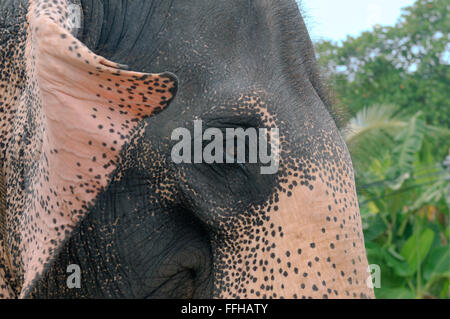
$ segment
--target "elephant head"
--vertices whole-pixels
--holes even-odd
[[[98,297],[119,298],[197,297],[234,298],[371,298],[374,294],[367,284],[369,274],[350,156],[336,126],[326,92],[320,82],[311,42],[295,1],[248,1],[80,0],[23,0],[2,2],[0,24],[0,150],[1,175],[0,238],[0,297]],[[258,137],[272,146],[271,158],[277,157],[276,169],[269,174],[261,174],[264,163],[235,160],[234,137],[231,150],[224,145],[221,154],[233,159],[226,163],[197,160],[178,163],[172,158],[177,142],[173,137],[178,128],[191,133],[192,145],[211,128],[217,135],[231,128],[245,130],[276,129],[277,137],[261,133]],[[81,268],[81,286],[76,288],[67,286],[67,267],[74,264]],[[201,151],[208,147],[204,141],[199,146]],[[196,131],[199,120],[203,126]]]

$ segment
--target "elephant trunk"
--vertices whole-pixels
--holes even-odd
[[[298,184],[293,180],[288,180],[283,187],[286,191],[280,192],[273,198],[270,211],[266,208],[267,216],[257,229],[237,239],[236,250],[231,257],[240,262],[240,267],[225,267],[218,281],[218,286],[226,292],[219,297],[265,298],[374,298],[374,293],[368,284],[370,280],[357,198],[354,186],[352,170],[341,170],[340,174],[331,174],[321,170],[316,181],[312,177],[310,183],[302,182]]]

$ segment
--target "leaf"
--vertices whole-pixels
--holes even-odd
[[[409,210],[414,211],[419,209],[427,205],[436,205],[441,199],[445,199],[446,194],[448,190],[448,182],[445,175],[447,173],[443,170],[439,170],[434,174],[440,174],[435,180],[428,183],[426,188],[422,191],[418,197],[414,202],[409,208]]]
[[[347,126],[344,130],[344,138],[348,145],[356,142],[363,138],[374,138],[374,134],[379,130],[381,131],[385,130],[388,134],[392,130],[400,130],[407,126],[407,122],[394,115],[399,111],[399,107],[393,105],[385,104],[383,105],[374,105],[364,108],[357,113],[355,117],[350,120]]]
[[[420,111],[417,114],[410,119],[408,124],[395,138],[397,145],[394,149],[392,156],[395,165],[390,168],[387,173],[388,180],[387,184],[391,189],[396,190],[400,188],[405,180],[409,178],[412,174],[414,167],[413,165],[416,157],[416,153],[420,152],[425,133],[425,122]]]
[[[364,230],[364,234],[365,240],[370,241],[377,238],[379,236],[383,233],[384,233],[387,227],[385,223],[383,221],[379,214],[374,215],[376,216],[370,216],[368,219],[368,225],[367,229]]]
[[[395,251],[395,246],[393,245],[391,245],[388,250],[389,253],[394,257],[401,261],[402,261],[406,260],[399,254]]]
[[[376,243],[374,242],[366,241],[365,244],[367,255],[372,258],[375,258],[380,259],[384,258],[384,253],[383,248]]]
[[[407,172],[402,174],[398,173],[399,172],[398,167],[394,166],[390,168],[390,172],[387,173],[391,175],[397,175],[394,177],[388,177],[392,179],[386,181],[386,184],[390,189],[395,190],[399,190],[402,186],[405,181],[411,177],[410,173]],[[396,173],[392,173],[392,171],[397,171]]]
[[[427,281],[433,278],[433,276],[449,276],[450,279],[450,245],[446,246],[442,246],[434,248],[430,253],[429,257],[428,257],[424,267],[424,277]]]
[[[370,201],[367,205],[371,213],[375,214],[379,212],[379,210],[375,203],[372,201]]]
[[[384,255],[387,263],[394,271],[398,276],[405,277],[413,276],[416,271],[416,269],[411,267],[409,263],[405,261],[400,260],[387,251],[385,251]]]
[[[430,249],[434,239],[435,234],[431,229],[427,228],[423,232],[419,234],[415,233],[406,241],[401,250],[400,253],[405,259],[409,265],[412,270],[417,271],[419,267],[427,255]]]
[[[414,297],[414,293],[409,290],[405,288],[381,288],[379,289],[375,289],[376,297],[376,298],[381,299],[413,299]]]
[[[450,296],[450,280],[449,280],[445,282],[440,293],[441,300],[442,299],[449,298]]]
[[[383,150],[394,148],[394,139],[397,133],[407,126],[408,122],[406,120],[399,118],[395,115],[399,110],[398,106],[390,105],[378,105],[376,104],[369,107],[364,108],[357,113],[355,117],[350,120],[348,124],[343,130],[343,135],[354,161],[355,166],[361,168],[365,168],[371,163],[373,159],[381,159],[385,152],[380,152],[380,145]]]

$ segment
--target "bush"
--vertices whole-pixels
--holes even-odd
[[[437,136],[450,138],[449,130],[426,125],[421,112],[409,118],[395,116],[399,107],[375,105],[359,112],[357,116],[351,120],[344,134],[353,158],[356,169],[356,179],[369,263],[379,265],[381,270],[381,288],[375,290],[377,298],[414,298],[435,297],[446,298],[450,297],[449,283],[450,279],[450,228],[449,224],[450,190],[449,185],[450,173],[433,151],[438,146],[433,144]]]

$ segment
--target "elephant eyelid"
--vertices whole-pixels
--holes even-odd
[[[255,128],[256,129],[262,125],[261,120],[256,114],[251,114],[249,115],[238,115],[226,116],[219,118],[205,119],[204,124],[205,129],[212,128],[224,129],[227,128],[243,128],[241,129]]]

